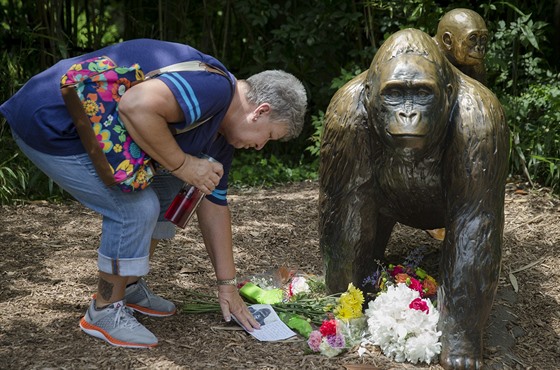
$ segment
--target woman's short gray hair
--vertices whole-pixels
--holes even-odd
[[[280,70],[267,70],[254,75],[245,80],[249,87],[246,97],[249,102],[258,105],[263,103],[267,103],[271,105],[270,121],[284,123],[288,126],[288,134],[280,141],[286,141],[298,136],[302,131],[307,104],[307,98],[305,89],[301,81],[291,74]]]

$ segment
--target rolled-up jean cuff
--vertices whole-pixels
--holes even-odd
[[[156,224],[155,228],[152,235],[152,239],[158,239],[156,240],[165,239],[170,239],[174,237],[176,233],[176,227],[175,225],[168,221],[158,221]]]
[[[148,274],[149,270],[149,256],[137,258],[113,259],[103,255],[98,252],[98,267],[100,271],[111,275],[128,276],[144,276]]]

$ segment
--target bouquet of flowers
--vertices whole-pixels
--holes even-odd
[[[436,330],[439,317],[439,313],[430,300],[421,298],[419,292],[409,287],[404,283],[399,284],[388,287],[386,291],[378,296],[374,301],[370,301],[369,306],[365,311],[370,337],[366,340],[380,347],[384,354],[398,362],[410,361],[412,363],[425,362],[429,364],[441,351],[441,344],[438,340],[442,333]]]
[[[282,267],[263,274],[247,277],[238,285],[239,291],[248,304],[259,303],[270,304],[288,327],[305,337],[310,351],[331,357],[342,353],[360,343],[364,344],[358,353],[364,349],[366,344],[378,345],[385,355],[399,362],[408,361],[413,363],[424,362],[430,363],[441,351],[439,340],[441,333],[436,330],[439,314],[437,307],[437,281],[419,266],[422,256],[422,250],[417,250],[409,255],[402,264],[389,266],[378,270],[363,282],[364,288],[371,284],[375,295],[363,313],[363,306],[366,299],[362,291],[350,283],[346,292],[328,296],[323,278],[301,273],[295,270]],[[219,312],[220,308],[214,297],[203,297],[199,295],[196,299],[186,304],[182,310],[190,313]],[[206,298],[213,298],[211,302]]]
[[[324,320],[318,330],[311,331],[307,342],[311,351],[320,353],[329,357],[335,356],[352,347],[360,342],[365,331],[365,321],[362,311],[362,306],[364,302],[364,294],[350,283],[346,292],[341,295],[333,312],[327,315],[328,318]]]
[[[362,343],[371,343],[380,347],[384,354],[398,362],[408,361],[415,364],[419,362],[431,363],[441,351],[441,344],[438,340],[442,333],[437,330],[437,323],[439,319],[439,313],[436,307],[437,301],[437,284],[436,280],[419,267],[420,255],[416,251],[418,255],[412,254],[400,265],[389,265],[388,269],[379,270],[365,281],[364,284],[371,283],[378,292],[376,298],[370,302],[365,312],[369,335]]]
[[[309,324],[321,325],[327,313],[333,310],[340,294],[327,295],[323,278],[298,272],[294,270],[282,267],[265,273],[244,278],[238,285],[240,295],[245,299],[248,305],[258,303],[272,305],[281,319],[293,329],[299,332],[302,325],[302,320]],[[221,312],[215,296],[203,294],[191,290],[189,299],[182,309],[185,313],[200,313]],[[306,338],[311,330],[305,329],[303,334]],[[292,323],[297,323],[299,328],[292,328]]]

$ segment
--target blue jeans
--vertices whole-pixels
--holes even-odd
[[[13,134],[15,141],[27,157],[50,178],[81,203],[102,216],[102,229],[101,242],[98,252],[98,267],[100,271],[110,274],[124,276],[143,276],[149,272],[149,249],[151,239],[163,239],[172,238],[175,233],[175,226],[163,219],[163,214],[181,187],[182,181],[167,173],[158,173],[149,187],[143,191],[128,193],[124,193],[115,187],[107,187],[98,176],[92,162],[86,153],[68,156],[55,156],[40,152],[28,146],[17,135]]]

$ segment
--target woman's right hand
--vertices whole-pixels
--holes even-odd
[[[198,188],[204,193],[209,196],[219,183],[224,171],[221,163],[214,161],[210,161],[205,158],[199,158],[186,153],[185,158],[182,165],[174,171],[172,171],[172,174],[184,181]]]

